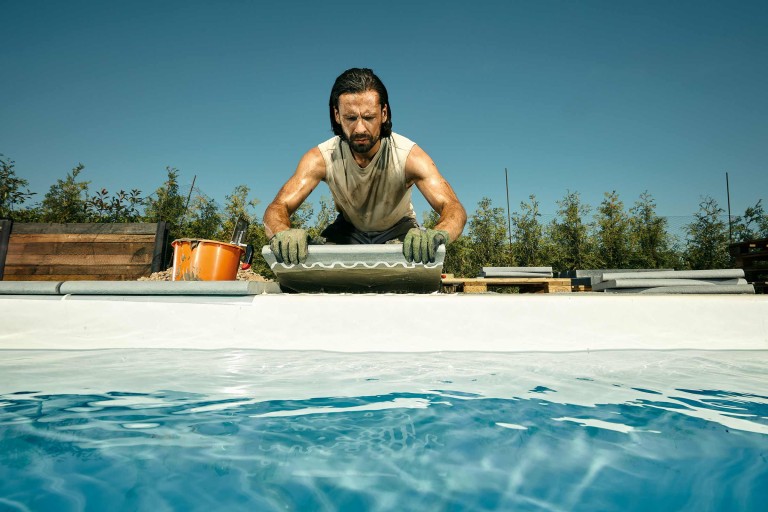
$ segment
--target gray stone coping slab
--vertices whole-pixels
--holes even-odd
[[[714,269],[712,270],[666,271],[657,271],[647,272],[640,275],[629,272],[605,272],[602,276],[602,280],[623,279],[686,279],[690,278],[695,279],[736,278],[741,278],[745,277],[743,269]]]
[[[553,267],[482,267],[482,272],[488,273],[499,272],[515,272],[538,273],[553,273]]]
[[[750,284],[741,284],[739,285],[724,285],[682,286],[652,287],[640,288],[618,288],[605,290],[605,293],[648,294],[712,294],[755,294],[754,286]]]
[[[2,281],[0,284],[0,295],[58,295],[60,287],[62,283],[61,281]]]
[[[280,293],[279,284],[272,282],[246,281],[68,281],[61,284],[59,294],[84,295],[208,295],[233,296],[256,295],[267,293]]]
[[[569,271],[559,272],[558,278],[572,278],[572,285],[587,285],[591,286],[601,281],[604,273],[633,273],[667,271],[673,271],[673,269],[579,269]]]
[[[344,292],[357,293],[380,292],[427,293],[439,291],[443,263],[445,256],[445,247],[441,246],[437,249],[435,262],[426,264],[407,262],[402,254],[402,244],[338,245],[310,245],[306,262],[302,264],[292,264],[278,263],[269,246],[262,247],[262,255],[282,287],[293,291],[309,293],[326,292]]]
[[[605,290],[615,288],[629,288],[687,286],[711,286],[742,285],[747,284],[745,279],[713,279],[709,280],[683,279],[614,279],[600,282],[593,285],[592,290],[597,291]]]
[[[673,271],[673,269],[577,269],[574,270],[559,272],[559,277],[564,278],[568,277],[573,278],[600,276],[605,273],[627,273],[650,272],[669,271]]]
[[[534,272],[522,272],[500,271],[496,271],[494,272],[481,272],[479,277],[485,277],[489,278],[496,277],[553,277],[553,273],[549,272],[549,273],[544,272],[540,273]]]

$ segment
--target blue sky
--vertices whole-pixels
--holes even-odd
[[[725,171],[729,172],[734,215],[761,198],[768,201],[768,2],[650,1],[397,1],[380,2],[136,1],[0,1],[0,70],[0,152],[16,161],[17,172],[41,196],[80,161],[93,188],[154,190],[165,179],[165,166],[180,168],[182,183],[188,187],[194,174],[200,189],[220,202],[238,184],[248,184],[263,210],[307,150],[330,137],[327,103],[333,79],[348,67],[370,67],[382,78],[390,93],[394,130],[414,140],[431,155],[470,213],[484,195],[505,206],[504,169],[509,168],[512,208],[535,193],[544,213],[554,213],[566,190],[579,191],[586,202],[596,206],[606,191],[616,190],[629,207],[645,189],[656,198],[660,215],[693,215],[702,196],[711,194],[725,208]],[[428,207],[417,191],[413,201],[419,214]],[[309,201],[330,195],[323,183]]]

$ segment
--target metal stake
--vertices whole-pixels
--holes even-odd
[[[729,183],[729,179],[728,172],[725,173],[726,177],[727,200],[728,212],[729,236],[729,243],[733,243],[733,233],[732,226],[731,207],[730,196]]]
[[[510,255],[512,251],[511,221],[511,218],[509,200],[508,177],[508,172],[506,167],[505,170],[506,194],[507,209],[508,217],[508,227],[509,245]]]

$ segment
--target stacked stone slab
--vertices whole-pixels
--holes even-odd
[[[553,271],[552,267],[483,267],[478,277],[493,278],[516,277],[523,278],[553,278]]]
[[[445,246],[437,247],[434,263],[417,263],[405,261],[402,250],[402,245],[394,244],[330,245],[310,245],[306,262],[298,264],[278,263],[269,246],[262,247],[262,256],[276,276],[281,287],[287,290],[304,293],[434,293],[440,289],[443,262],[445,257]]]
[[[187,295],[220,296],[243,296],[282,293],[278,283],[274,282],[246,281],[66,281],[62,282],[18,281],[0,282],[0,295],[80,295],[149,296],[168,295],[183,296]]]
[[[583,270],[579,269],[568,271],[560,272],[558,277],[563,278],[571,278],[571,284],[574,286],[593,286],[602,281],[603,274],[608,273],[633,273],[648,272],[671,271],[674,269],[593,269]]]
[[[610,293],[672,294],[754,294],[754,287],[745,281],[743,269],[716,269],[714,270],[677,271],[621,272],[607,272],[602,274],[599,282],[592,285],[592,290]]]

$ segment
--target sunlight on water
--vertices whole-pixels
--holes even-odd
[[[0,510],[606,510],[639,511],[676,510],[763,510],[768,496],[768,386],[765,379],[767,352],[628,352],[521,354],[454,353],[438,354],[340,354],[319,352],[109,350],[85,352],[3,351],[0,366]]]

